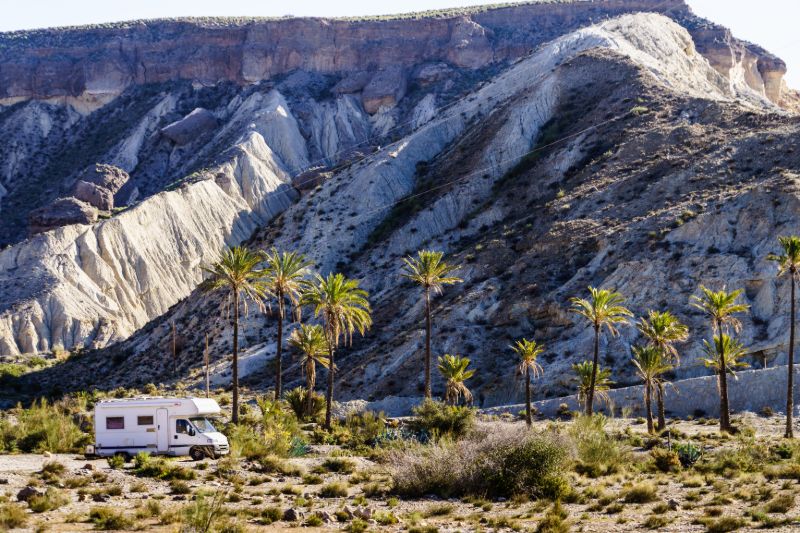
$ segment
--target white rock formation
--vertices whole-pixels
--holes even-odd
[[[202,278],[200,266],[214,260],[224,246],[239,243],[294,201],[295,191],[289,187],[289,177],[260,133],[251,133],[239,147],[233,159],[208,173],[207,179],[156,195],[111,219],[91,226],[67,226],[41,235],[0,252],[0,283],[3,287],[3,311],[0,315],[0,355],[46,351],[59,343],[66,347],[98,345],[125,338],[152,318],[160,315],[195,288]]]

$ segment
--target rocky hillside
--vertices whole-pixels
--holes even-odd
[[[187,371],[198,362],[206,332],[223,377],[230,341],[219,300],[196,293],[201,269],[227,243],[302,250],[325,272],[336,269],[361,279],[375,306],[375,327],[340,356],[342,392],[347,396],[419,395],[423,308],[417,291],[398,276],[402,256],[426,245],[445,250],[461,265],[464,282],[435,300],[436,350],[471,356],[480,372],[473,385],[481,404],[501,403],[517,394],[509,380],[513,366],[507,347],[514,337],[534,335],[548,344],[547,377],[537,389],[539,397],[564,392],[569,365],[588,356],[589,334],[567,311],[567,300],[590,284],[612,286],[626,294],[635,312],[669,306],[691,325],[695,336],[686,347],[681,375],[698,374],[699,340],[708,330],[687,303],[697,284],[743,286],[753,309],[743,335],[755,354],[782,354],[785,320],[782,290],[764,256],[775,248],[775,236],[797,230],[794,94],[782,88],[783,62],[755,46],[736,41],[723,29],[696,19],[682,3],[610,1],[533,4],[396,20],[175,21],[62,31],[3,36],[4,50],[25,46],[13,68],[57,45],[64,56],[92,52],[97,73],[128,65],[113,54],[135,49],[146,68],[107,76],[120,83],[88,106],[89,83],[83,77],[66,91],[63,74],[33,88],[21,74],[12,85],[3,62],[0,87],[9,99],[25,99],[0,109],[0,130],[12,136],[2,160],[7,193],[1,204],[6,242],[17,242],[29,229],[30,211],[74,200],[86,166],[106,162],[131,175],[99,222],[47,230],[0,251],[0,352],[10,355],[87,347],[94,350],[32,377],[37,384],[127,386],[165,379],[172,365],[165,357],[173,322],[179,334],[180,366]],[[313,55],[256,47],[271,63],[258,82],[243,76],[245,60],[229,61],[224,73],[215,57],[256,52],[233,41],[243,33],[250,39],[332,39],[333,48],[318,44]],[[254,384],[274,353],[273,319],[251,312],[245,328],[246,372]],[[630,328],[603,349],[619,383],[630,379],[629,346],[636,332]],[[184,59],[187,44],[217,38],[201,70]],[[361,35],[371,61],[353,59],[354,40],[341,35]],[[400,47],[368,36],[380,28],[386,40],[401,36],[414,46]],[[662,11],[666,14],[634,14],[593,23],[627,11]]]

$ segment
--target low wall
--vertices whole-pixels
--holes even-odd
[[[736,379],[729,375],[728,382],[730,407],[732,412],[745,411],[757,412],[767,406],[777,412],[785,412],[787,373],[787,366],[777,366],[770,368],[737,372]],[[665,405],[668,415],[681,417],[701,412],[705,415],[717,417],[719,413],[719,398],[716,376],[704,376],[678,381],[666,386]],[[615,413],[619,414],[622,409],[631,409],[633,416],[644,416],[643,386],[634,386],[607,391]],[[576,395],[550,399],[532,403],[540,413],[546,416],[554,416],[562,403],[566,403],[570,410],[579,410]],[[484,409],[482,411],[487,414],[517,413],[524,409],[524,404],[517,404]],[[800,399],[800,365],[795,365],[794,389],[795,407]],[[600,411],[608,412],[608,408],[596,400],[595,405]],[[655,412],[655,396],[652,406]]]

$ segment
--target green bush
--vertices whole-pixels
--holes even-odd
[[[27,501],[30,508],[34,513],[41,513],[57,509],[68,503],[69,501],[68,497],[62,492],[52,487],[46,489],[45,494],[31,496]]]
[[[578,461],[575,468],[577,472],[593,478],[618,472],[629,460],[629,451],[620,443],[611,437],[606,431],[607,418],[599,413],[592,416],[580,416],[575,418],[569,430],[569,434],[576,447],[578,457]]]
[[[348,493],[347,485],[342,482],[335,482],[324,485],[320,490],[318,494],[322,497],[328,498],[339,497],[347,497]]]
[[[227,498],[227,494],[222,491],[218,491],[212,494],[199,493],[194,501],[183,509],[182,518],[183,525],[186,526],[182,530],[201,532],[210,532],[215,530],[215,526],[220,520],[224,514],[224,504]]]
[[[430,400],[425,400],[422,404],[412,409],[415,416],[409,424],[412,430],[436,440],[443,437],[456,438],[463,436],[475,426],[475,410],[465,406],[451,406],[443,403]]]
[[[308,418],[305,413],[306,412],[307,390],[305,387],[297,387],[284,393],[284,399],[287,403],[297,419],[303,421],[320,422],[324,414],[326,406],[325,397],[321,394],[314,392],[312,396],[312,415]]]
[[[195,471],[180,465],[169,459],[162,457],[153,458],[148,454],[141,452],[134,457],[134,472],[141,477],[147,477],[165,480],[190,480],[195,479],[196,475]]]
[[[325,459],[321,466],[329,472],[348,474],[353,473],[356,469],[356,464],[352,459],[340,457],[332,457]]]
[[[556,500],[552,506],[547,512],[544,517],[537,526],[536,533],[567,533],[571,530],[567,521],[568,514],[561,504],[560,500]]]
[[[108,466],[112,469],[122,469],[125,464],[125,460],[124,456],[120,455],[115,455],[107,457]]]
[[[24,508],[18,504],[8,502],[4,503],[0,503],[0,530],[7,530],[25,527],[28,519],[28,516]]]
[[[41,453],[46,451],[53,453],[62,453],[77,452],[91,437],[82,431],[76,424],[72,415],[62,405],[50,403],[44,399],[34,402],[28,409],[18,406],[10,412],[17,423],[12,424],[9,420],[0,420],[0,446],[3,451],[10,452]]]
[[[651,458],[655,467],[662,472],[666,473],[679,471],[681,468],[681,461],[677,452],[663,448],[657,447],[650,451]]]
[[[656,500],[657,496],[657,491],[654,485],[647,483],[640,483],[624,489],[623,494],[623,500],[627,503],[649,503]]]
[[[121,512],[111,507],[95,507],[90,510],[89,519],[94,525],[97,530],[123,530],[128,529],[133,525],[133,521]]]
[[[566,494],[570,488],[564,475],[568,457],[566,443],[555,434],[547,433],[539,434],[515,427],[505,427],[488,431],[475,431],[466,438],[458,441],[443,440],[433,445],[413,445],[390,453],[389,462],[394,485],[393,490],[400,494],[413,497],[428,494],[436,494],[443,497],[465,496],[488,497],[511,497],[517,495],[556,498]]]
[[[366,445],[374,445],[379,437],[383,434],[386,429],[386,415],[382,412],[377,413],[370,411],[348,414],[345,421],[345,425],[349,430],[351,437],[350,445],[354,447]]]
[[[261,522],[266,525],[269,525],[282,519],[283,515],[283,511],[277,507],[266,507],[261,513]]]
[[[286,403],[263,398],[258,401],[261,417],[251,423],[245,423],[230,426],[227,431],[232,456],[255,460],[268,455],[275,455],[283,457],[289,456],[296,445],[296,441],[301,435],[297,420]]]

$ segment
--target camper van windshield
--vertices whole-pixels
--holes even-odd
[[[195,418],[190,418],[191,423],[196,427],[199,432],[204,433],[212,432],[216,432],[216,430],[212,424],[208,419],[200,417]]]

